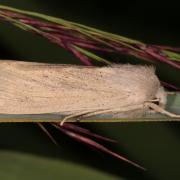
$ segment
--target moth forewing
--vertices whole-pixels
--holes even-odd
[[[112,66],[100,67],[93,67],[70,65],[27,62],[2,60],[0,63],[0,113],[7,114],[30,114],[53,113],[58,113],[66,116],[66,118],[82,115],[111,114],[117,117],[140,117],[144,115],[144,111],[149,111],[150,109],[157,110],[151,106],[150,108],[144,107],[145,103],[150,102],[153,104],[153,100],[158,100],[159,108],[163,109],[166,102],[166,95],[154,71],[154,67],[148,66],[133,65],[125,64],[127,65],[113,64]]]

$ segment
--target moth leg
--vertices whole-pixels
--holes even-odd
[[[88,117],[96,115],[109,113],[118,112],[124,112],[133,110],[141,108],[143,108],[143,105],[141,104],[142,105],[130,106],[123,108],[116,108],[112,109],[100,110],[95,112],[91,112],[85,115],[85,117]]]
[[[89,113],[94,112],[94,110],[86,110],[88,111],[83,111],[69,115],[68,115],[65,117],[63,119],[60,123],[60,126],[64,126],[62,125],[69,119],[79,116]]]
[[[157,112],[161,113],[162,114],[166,115],[173,118],[180,118],[180,115],[175,114],[167,111],[159,106],[153,103],[145,103],[145,105],[151,108]]]

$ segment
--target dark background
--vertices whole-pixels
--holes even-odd
[[[143,173],[127,165],[92,151],[78,143],[73,142],[68,138],[57,132],[52,132],[59,136],[65,140],[59,144],[64,148],[63,152],[53,145],[49,140],[35,125],[29,124],[4,124],[0,126],[0,148],[3,149],[21,151],[43,156],[64,159],[96,168],[115,175],[132,179],[176,179],[180,178],[179,167],[180,169],[180,156],[179,158],[180,146],[178,137],[179,135],[179,123],[160,123],[122,124],[118,123],[114,124],[107,124],[98,124],[93,126],[90,124],[86,125],[87,128],[92,128],[94,131],[116,139],[120,142],[118,146],[112,147],[115,151],[124,153],[130,158],[139,162],[149,169],[148,173]],[[151,44],[159,44],[175,46],[180,46],[180,35],[179,18],[180,20],[179,6],[172,1],[165,2],[147,1],[142,2],[138,1],[92,1],[38,0],[24,1],[0,0],[1,4],[10,6],[26,10],[35,11],[73,21],[131,38],[139,40]],[[44,61],[64,63],[78,63],[78,60],[62,49],[42,38],[32,34],[23,31],[7,23],[0,22],[0,59],[14,59],[25,60]],[[173,79],[173,82],[178,82],[179,76],[170,74],[164,70],[159,75],[163,77]]]

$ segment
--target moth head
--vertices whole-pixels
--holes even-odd
[[[156,97],[154,98],[158,100],[156,101],[160,107],[165,108],[165,107],[167,100],[167,94],[163,87],[159,87],[159,88],[155,96]]]

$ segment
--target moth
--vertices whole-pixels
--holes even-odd
[[[0,114],[31,114],[54,113],[58,113],[65,116],[61,124],[63,124],[67,119],[82,116],[87,117],[97,115],[102,115],[110,114],[116,118],[128,118],[141,117],[150,112],[158,112],[174,118],[179,118],[180,116],[167,111],[165,109],[167,95],[158,78],[155,74],[155,70],[152,66],[148,66],[124,64],[114,64],[103,67],[94,67],[71,65],[54,64],[6,60],[0,60]]]

